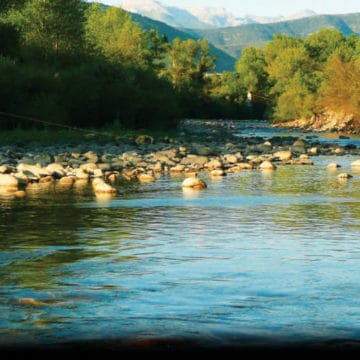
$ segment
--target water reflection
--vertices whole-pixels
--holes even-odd
[[[33,187],[26,199],[0,202],[0,323],[1,343],[38,342],[42,343],[92,338],[139,338],[168,336],[201,337],[209,342],[243,338],[250,342],[270,335],[295,339],[344,337],[360,339],[360,305],[357,273],[360,256],[360,245],[357,238],[360,230],[360,180],[357,175],[345,184],[338,182],[337,173],[329,172],[324,165],[333,159],[319,158],[315,167],[281,167],[270,173],[252,171],[231,175],[216,183],[206,178],[209,186],[205,191],[189,191],[180,187],[182,181],[166,176],[151,184],[135,185],[114,197],[98,200],[87,183],[64,192],[58,191],[54,185]],[[341,159],[343,168],[348,171],[351,157]]]

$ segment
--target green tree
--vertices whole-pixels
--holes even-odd
[[[305,41],[305,46],[308,51],[310,56],[318,62],[323,63],[327,61],[329,57],[341,48],[346,45],[346,39],[340,31],[336,29],[323,29],[312,35]]]
[[[335,54],[327,61],[324,72],[324,81],[320,93],[321,94],[320,103],[323,110],[328,110],[353,115],[360,120],[360,56],[354,58],[348,62],[344,62],[339,55]]]
[[[27,0],[1,0],[0,3],[0,14],[3,13],[5,13],[10,10],[17,9],[23,7]]]
[[[210,56],[210,48],[206,39],[196,41],[192,39],[182,41],[178,38],[175,38],[170,47],[168,52],[169,62],[169,66],[166,70],[165,74],[178,92],[187,92],[199,94],[205,91],[207,82],[206,77],[206,73],[214,70],[215,57]]]
[[[52,60],[59,62],[78,55],[83,43],[83,17],[84,3],[80,0],[29,0],[25,5],[21,13],[21,29],[25,43],[29,47],[36,49],[43,59]]]
[[[88,45],[94,53],[114,63],[121,64],[128,66],[147,67],[149,60],[149,50],[147,46],[147,33],[143,30],[135,23],[131,19],[129,14],[120,8],[114,7],[110,7],[106,9],[102,8],[99,4],[95,3],[89,7],[86,13],[87,20],[85,28],[86,34],[86,38]]]

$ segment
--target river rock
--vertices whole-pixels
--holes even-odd
[[[68,153],[61,153],[54,156],[54,162],[57,163],[67,164],[71,158],[71,155]]]
[[[59,181],[58,184],[62,186],[72,186],[74,182],[74,178],[73,177],[65,176],[66,177],[62,177]]]
[[[33,177],[38,178],[45,176],[51,175],[49,171],[45,168],[42,168],[41,166],[22,163],[17,166],[17,171],[23,173],[29,177]]]
[[[83,169],[79,168],[74,170],[74,174],[76,178],[77,179],[81,180],[85,180],[89,179],[89,174],[84,171]]]
[[[19,191],[15,191],[14,194],[15,197],[21,199],[21,198],[25,198],[26,196],[26,192],[23,190],[17,190]]]
[[[355,161],[351,164],[351,167],[355,168],[359,168],[360,170],[360,159],[359,159]]]
[[[349,179],[353,177],[351,174],[346,173],[342,173],[338,175],[338,178],[342,180]]]
[[[254,155],[249,155],[246,157],[246,161],[247,160],[252,163],[255,164],[259,164],[263,162],[263,159],[262,161],[261,157]]]
[[[3,165],[1,165],[0,168],[0,174],[8,174],[12,172],[12,171],[11,167],[5,164]]]
[[[234,154],[225,154],[223,157],[224,162],[227,164],[236,164],[239,160],[238,156],[237,156]]]
[[[273,156],[275,159],[279,159],[281,161],[288,161],[292,159],[293,155],[291,151],[282,150],[274,153]]]
[[[173,159],[178,157],[178,150],[174,148],[172,148],[170,149],[158,151],[153,155],[153,161],[156,161],[161,160],[162,157],[165,157],[169,159]],[[186,148],[181,147],[180,149],[183,150],[185,149],[184,153],[186,153]]]
[[[305,141],[304,141],[300,139],[296,140],[292,145],[295,147],[305,147],[306,144]]]
[[[308,153],[312,155],[317,155],[318,153],[318,149],[317,147],[313,147],[309,149],[308,148]]]
[[[102,170],[98,168],[99,169],[95,169],[93,172],[92,176],[95,178],[100,178],[104,176],[104,174]]]
[[[159,161],[157,162],[153,165],[152,170],[156,173],[162,173],[164,169],[164,168],[163,164]]]
[[[338,164],[336,163],[335,163],[331,163],[327,165],[327,169],[332,169],[330,170],[335,169],[342,167]]]
[[[154,143],[154,138],[148,135],[140,135],[135,138],[135,143],[140,146],[142,146],[152,144]]]
[[[46,176],[39,179],[40,184],[41,183],[52,182],[54,181],[54,178],[53,177],[49,175],[50,176]]]
[[[332,152],[337,155],[344,155],[345,153],[344,149],[337,147],[339,148],[335,148]]]
[[[187,148],[184,146],[180,146],[179,148],[179,152],[181,156],[186,156],[187,152]]]
[[[94,170],[98,169],[98,165],[97,167],[96,163],[88,162],[80,165],[80,169],[87,173],[91,174],[95,171]]]
[[[221,177],[226,176],[226,172],[225,174],[224,170],[220,169],[214,169],[216,170],[212,170],[210,173],[211,177]]]
[[[276,170],[276,166],[270,161],[266,160],[267,161],[262,162],[259,167],[260,170]]]
[[[113,194],[117,192],[116,188],[115,188],[108,184],[103,180],[99,178],[95,178],[92,184],[95,193],[111,193]]]
[[[89,151],[83,154],[83,156],[87,159],[88,159],[89,164],[90,163],[97,163],[99,159],[97,154],[96,153],[92,151]]]
[[[41,164],[42,166],[50,164],[53,160],[53,158],[50,154],[46,153],[41,153],[43,154],[38,154],[34,156],[34,161],[37,163]]]
[[[170,169],[170,173],[181,173],[185,171],[186,167],[186,166],[181,164],[177,164],[175,167],[171,167]]]
[[[205,166],[209,161],[208,157],[204,156],[200,156],[192,154],[189,154],[181,160],[181,164],[184,165],[192,165]]]
[[[156,179],[153,173],[142,173],[144,174],[139,174],[137,177],[139,182],[142,183],[146,183],[155,181]]]
[[[56,163],[52,163],[48,165],[47,165],[46,169],[53,177],[58,178],[62,177],[66,175],[66,172],[62,164]]]
[[[176,164],[176,162],[172,160],[167,156],[165,155],[154,155],[153,157],[153,161],[162,163],[163,164],[169,166],[175,166]]]
[[[21,173],[15,173],[14,175],[16,178],[20,187],[22,185],[27,185],[30,181],[28,177],[25,174]]]
[[[221,169],[223,168],[223,164],[220,160],[216,159],[214,159],[210,161],[206,164],[206,166],[209,171],[217,169]]]
[[[182,183],[182,187],[185,188],[190,188],[196,190],[204,189],[207,187],[206,183],[202,180],[198,178],[190,177],[188,178],[186,178]]]
[[[123,169],[122,172],[122,177],[128,181],[134,180],[137,179],[138,174],[138,170],[136,169]]]
[[[19,184],[18,180],[15,176],[8,174],[0,174],[0,187],[12,188],[17,189]]]
[[[211,147],[207,146],[206,146],[201,145],[196,147],[195,151],[197,155],[206,157],[210,156],[217,155],[217,150]]]

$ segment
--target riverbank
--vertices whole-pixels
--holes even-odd
[[[37,184],[45,187],[53,185],[69,189],[78,184],[91,182],[95,193],[100,194],[116,194],[118,186],[125,182],[135,181],[140,182],[151,182],[165,174],[195,177],[201,172],[207,172],[211,177],[219,178],[228,174],[244,171],[274,171],[279,166],[289,165],[300,166],[313,166],[312,157],[322,155],[351,155],[360,156],[360,148],[350,142],[345,145],[340,145],[335,141],[331,143],[322,142],[312,136],[301,139],[293,135],[265,138],[261,136],[247,135],[240,136],[236,129],[236,123],[231,121],[205,121],[185,120],[178,130],[169,136],[162,134],[134,133],[106,136],[100,133],[90,132],[81,137],[65,138],[60,142],[58,136],[52,145],[45,141],[44,145],[37,141],[17,139],[14,144],[0,147],[0,187],[2,196],[18,198],[26,197],[26,191]],[[344,178],[351,177],[351,174],[342,174]],[[331,164],[335,169],[338,164]],[[353,167],[358,167],[356,162]]]
[[[348,134],[360,134],[360,125],[359,123],[352,114],[339,113],[335,112],[326,112],[314,116],[310,119],[299,119],[291,121],[285,123],[275,124],[274,127],[282,127],[290,129],[299,129],[307,131],[328,132],[338,132]]]

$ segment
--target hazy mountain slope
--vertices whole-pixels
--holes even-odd
[[[346,35],[355,33],[360,34],[360,13],[355,14],[343,15],[322,15],[290,21],[268,24],[250,24],[213,30],[188,30],[192,35],[207,38],[212,44],[236,58],[240,56],[242,49],[247,46],[252,45],[262,47],[266,42],[271,40],[276,32],[277,33],[300,37],[307,37],[323,28],[335,28],[341,31]]]
[[[170,41],[177,37],[183,40],[190,39],[188,38],[196,39],[203,38],[195,33],[189,35],[189,33],[175,28],[167,25],[161,22],[142,16],[138,14],[131,14],[133,21],[137,22],[143,29],[149,30],[153,29],[157,30],[161,34],[165,34]],[[211,50],[211,54],[217,57],[216,67],[216,71],[221,72],[227,70],[229,71],[234,70],[234,66],[236,59],[230,55],[223,51],[210,44]]]
[[[287,16],[268,17],[264,16],[247,15],[243,17],[236,17],[229,11],[222,7],[214,7],[207,6],[201,7],[168,6],[157,0],[122,0],[121,5],[124,10],[134,13],[159,21],[163,22],[170,26],[182,28],[205,29],[218,28],[232,26],[238,26],[243,24],[258,23],[270,23],[312,16],[317,14],[310,10],[302,10],[294,14]]]

